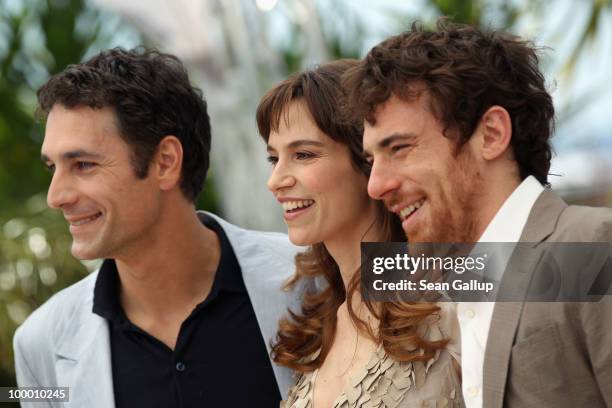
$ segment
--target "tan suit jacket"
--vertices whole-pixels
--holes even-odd
[[[485,352],[483,390],[483,404],[484,408],[516,407],[612,407],[612,301],[600,302],[499,302],[495,305]],[[612,209],[569,206],[550,190],[545,190],[537,200],[530,214],[520,241],[534,243],[534,247],[545,242],[612,242]],[[514,253],[503,279],[512,281],[515,287],[527,288],[540,260],[537,256],[518,256]]]

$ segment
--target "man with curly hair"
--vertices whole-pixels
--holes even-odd
[[[354,111],[364,122],[364,149],[372,165],[368,188],[371,197],[381,200],[400,217],[409,242],[532,242],[535,247],[548,242],[612,242],[612,213],[611,209],[570,206],[547,188],[551,156],[550,138],[553,130],[554,107],[538,65],[537,50],[531,44],[516,37],[441,20],[433,31],[414,24],[409,31],[385,40],[370,51],[360,64],[346,75]],[[612,310],[610,302],[538,303],[517,301],[511,302],[458,303],[457,311],[461,332],[463,393],[467,407],[536,406],[573,407],[582,406],[597,407],[612,406]],[[503,278],[527,287],[538,265],[537,258],[509,259]],[[609,271],[609,261],[600,268]]]

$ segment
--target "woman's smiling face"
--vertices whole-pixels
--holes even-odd
[[[268,141],[269,160],[272,165],[272,172],[268,181],[268,187],[282,205],[290,239],[296,245],[309,245],[349,236],[361,226],[359,220],[368,217],[373,207],[373,201],[367,196],[367,177],[358,171],[352,163],[348,146],[335,141],[320,130],[303,102],[298,99],[288,104],[277,130],[270,133]]]

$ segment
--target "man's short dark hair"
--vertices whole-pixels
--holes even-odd
[[[180,185],[182,191],[191,201],[195,201],[201,190],[208,170],[211,141],[210,121],[207,112],[207,105],[200,90],[191,85],[185,68],[177,57],[156,51],[150,51],[141,47],[133,50],[126,50],[119,48],[104,51],[83,63],[68,66],[65,70],[53,76],[38,91],[39,113],[45,117],[57,103],[69,108],[87,106],[97,109],[107,107],[112,109],[116,115],[119,132],[123,140],[132,148],[132,162],[136,175],[141,178],[146,177],[151,160],[161,139],[168,135],[175,135],[180,141],[184,152]]]
[[[537,49],[530,43],[500,32],[485,32],[471,26],[451,23],[445,19],[440,19],[435,31],[427,30],[417,23],[413,23],[410,30],[387,39],[372,49],[360,64],[346,74],[345,81],[350,94],[350,102],[356,115],[374,125],[376,108],[393,95],[405,100],[412,100],[417,97],[415,84],[423,84],[431,97],[432,112],[443,125],[445,136],[453,135],[460,147],[470,139],[485,111],[495,104],[505,108],[510,115],[512,126],[511,143],[515,159],[519,167],[521,180],[532,174],[542,183],[546,183],[551,159],[551,147],[549,142],[554,126],[554,109],[551,96],[546,90],[544,78],[538,67]]]

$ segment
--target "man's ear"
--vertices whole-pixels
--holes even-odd
[[[169,190],[175,187],[180,181],[183,157],[183,151],[181,142],[176,136],[170,135],[164,137],[159,143],[154,157],[152,170],[157,178],[160,188],[165,191]]]
[[[481,155],[484,160],[493,160],[503,155],[508,149],[510,145],[512,134],[512,126],[509,113],[501,106],[494,105],[487,110],[483,115],[479,124],[481,135],[481,141],[480,145]]]

